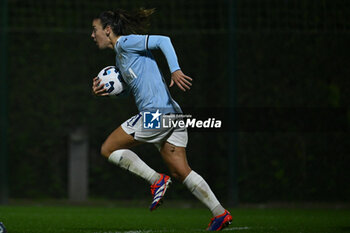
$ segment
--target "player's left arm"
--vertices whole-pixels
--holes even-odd
[[[191,81],[193,79],[183,73],[180,68],[174,48],[169,37],[152,35],[153,36],[148,36],[146,39],[146,49],[160,49],[163,53],[168,63],[171,74],[171,82],[169,86],[170,87],[172,87],[174,83],[183,91],[189,90],[192,85]]]

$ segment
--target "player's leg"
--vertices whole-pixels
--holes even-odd
[[[168,142],[165,142],[162,146],[160,150],[160,152],[164,161],[168,167],[171,176],[176,179],[182,182],[185,180],[185,179],[190,173],[192,171],[189,165],[187,160],[185,147],[179,147],[172,144]]]
[[[208,229],[211,230],[220,230],[226,226],[232,221],[232,217],[228,211],[224,209],[220,203],[217,199],[207,183],[201,176],[191,169],[187,162],[186,151],[185,147],[180,147],[173,145],[168,142],[165,142],[160,151],[164,160],[168,167],[170,171],[171,176],[180,181],[203,203],[209,208],[212,213],[214,217],[210,223]]]
[[[146,180],[151,184],[158,180],[161,176],[161,174],[157,173],[136,155],[133,151],[128,149],[132,147],[141,143],[125,132],[121,126],[120,126],[109,135],[103,144],[101,148],[101,154],[105,157],[111,162],[117,165]]]
[[[128,134],[123,130],[121,126],[120,126],[112,132],[107,138],[102,145],[101,149],[101,153],[104,157],[109,158],[112,153],[113,152],[120,149],[128,149],[133,147],[139,144],[141,144],[141,142],[135,140],[134,137]]]
[[[225,209],[222,207],[207,183],[201,176],[191,169],[187,162],[186,151],[185,147],[180,147],[173,145],[168,142],[165,142],[160,151],[163,159],[167,165],[170,171],[171,176],[180,181],[187,186],[190,191],[212,211],[214,216],[224,213]]]

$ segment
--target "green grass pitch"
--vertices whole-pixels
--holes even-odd
[[[176,232],[186,233],[195,232],[204,232],[210,218],[210,213],[207,209],[195,208],[176,208],[163,206],[151,213],[147,208],[131,208],[72,206],[0,206],[0,222],[4,223],[7,229],[8,233],[133,233]],[[305,233],[313,232],[317,233],[350,232],[350,211],[346,209],[311,209],[289,208],[274,209],[244,208],[230,209],[234,219],[233,223],[223,231],[226,232],[266,233],[277,232],[282,233],[286,232]]]

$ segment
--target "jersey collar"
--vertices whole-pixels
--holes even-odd
[[[121,38],[123,36],[120,36],[117,40],[114,47],[114,50],[117,51],[117,46],[118,42]]]

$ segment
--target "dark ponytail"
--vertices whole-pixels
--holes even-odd
[[[126,35],[131,34],[142,33],[146,31],[149,24],[149,20],[150,16],[154,13],[155,9],[144,9],[142,8],[132,12],[128,12],[124,10],[120,9],[113,11],[105,11],[100,14],[96,19],[100,19],[103,29],[109,25],[112,29],[115,35]]]

